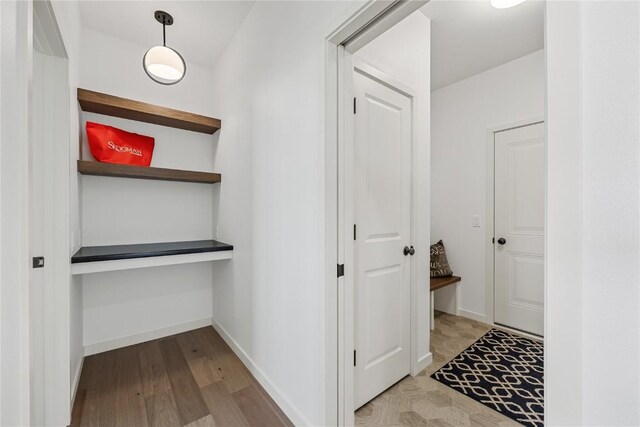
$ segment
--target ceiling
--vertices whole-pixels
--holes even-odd
[[[540,0],[530,0],[510,9],[494,9],[488,0],[432,0],[420,10],[432,20],[432,63],[431,86],[435,90],[528,54],[543,48],[544,2]],[[167,45],[174,48],[181,53],[187,62],[193,62],[212,68],[219,56],[228,44],[253,5],[255,1],[203,1],[199,0],[165,1],[140,1],[99,0],[95,1],[80,1],[82,25],[143,46],[152,46],[162,43],[162,27],[153,17],[154,10],[162,9],[173,15],[175,23],[167,29]]]
[[[174,48],[189,62],[193,62],[208,67],[212,67],[232,38],[253,5],[255,1],[134,1],[101,0],[97,1],[80,1],[81,18],[83,26],[144,46],[151,47],[162,43],[162,26],[154,19],[154,11],[159,9],[170,13],[174,19],[174,24],[166,29],[167,46]]]
[[[491,6],[489,0],[432,0],[420,10],[432,20],[431,89],[435,90],[459,81],[544,48],[544,2],[540,0],[530,0],[509,9],[496,9]]]

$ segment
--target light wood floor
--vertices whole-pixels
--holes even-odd
[[[84,362],[79,387],[73,409],[71,426],[172,426],[206,427],[213,426],[292,426],[290,422],[211,326],[176,335],[87,357]]]
[[[430,375],[456,356],[491,329],[489,326],[472,320],[439,312],[436,312],[435,329],[431,333],[431,351],[433,355],[433,363],[416,377],[408,376],[356,411],[356,424],[360,426],[433,426],[441,427],[492,426],[520,426],[516,422],[462,394],[430,378]]]

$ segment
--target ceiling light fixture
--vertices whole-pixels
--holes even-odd
[[[156,11],[154,14],[155,19],[162,24],[163,30],[163,45],[155,46],[149,49],[145,54],[143,58],[143,67],[147,75],[156,82],[165,85],[172,85],[181,81],[186,73],[186,65],[184,60],[180,54],[173,49],[166,46],[166,25],[173,25],[173,18],[169,13],[162,11]]]
[[[513,7],[518,5],[522,3],[527,0],[491,0],[491,5],[495,8],[500,9],[504,9]]]

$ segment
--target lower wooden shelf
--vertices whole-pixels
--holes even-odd
[[[72,275],[141,268],[220,260],[231,259],[233,252],[233,245],[211,240],[203,240],[199,241],[171,242],[144,244],[138,244],[82,247],[71,257],[71,269]]]
[[[85,175],[132,178],[139,179],[160,180],[212,184],[221,182],[221,175],[217,173],[213,173],[194,171],[149,167],[132,166],[126,165],[100,162],[94,161],[78,160],[77,164],[79,173]]]

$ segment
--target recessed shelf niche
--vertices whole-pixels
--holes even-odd
[[[77,99],[83,111],[106,115],[165,126],[208,134],[213,134],[221,128],[221,121],[218,119],[137,101],[84,89],[78,87],[77,94]],[[213,184],[221,182],[221,175],[217,173],[152,167],[143,167],[83,160],[77,161],[78,173],[86,175],[169,181],[191,182],[196,183]]]

